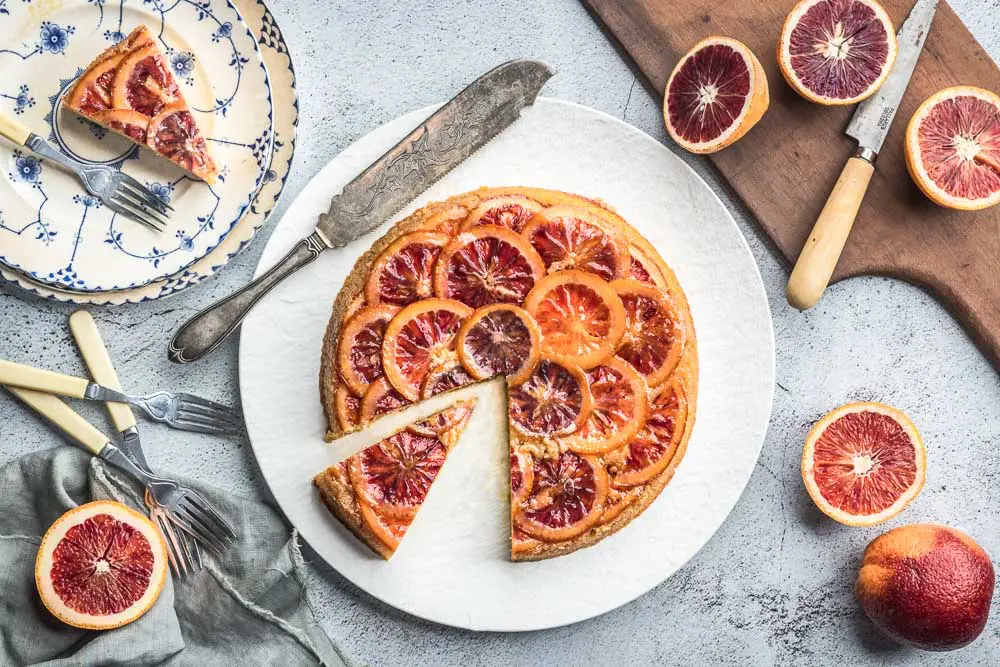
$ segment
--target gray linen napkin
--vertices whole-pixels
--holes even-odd
[[[55,519],[74,506],[96,499],[113,499],[141,508],[140,488],[103,462],[76,448],[60,447],[24,456],[0,469],[0,665],[95,665],[314,665],[319,663],[339,667],[349,664],[317,624],[301,578],[302,561],[296,534],[289,535],[281,518],[270,507],[258,502],[232,496],[188,480],[231,520],[241,539],[224,557],[207,556],[205,569],[183,581],[168,581],[158,601],[144,616],[123,628],[102,632],[78,630],[62,624],[45,610],[35,589],[33,569],[40,538]]]

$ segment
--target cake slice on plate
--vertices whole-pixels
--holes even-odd
[[[64,100],[66,107],[96,123],[133,141],[168,159],[193,175],[209,183],[215,183],[219,169],[170,69],[167,58],[146,27],[140,24],[127,38],[100,54],[79,78]]]
[[[448,455],[457,443],[473,412],[475,399],[461,401],[425,419],[405,427],[394,434],[329,468],[315,477],[314,482],[325,505],[340,521],[373,550],[387,560],[391,558],[417,514]]]

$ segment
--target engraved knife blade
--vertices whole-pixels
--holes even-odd
[[[883,145],[918,60],[936,12],[938,0],[917,0],[897,34],[898,54],[892,69],[880,88],[874,95],[859,104],[846,130],[847,135],[857,140],[861,149],[867,149],[877,154]]]
[[[500,65],[476,80],[417,127],[404,139],[377,160],[343,188],[342,192],[333,198],[329,211],[320,217],[315,229],[328,247],[341,247],[377,227],[515,121],[524,108],[533,104],[543,85],[554,73],[542,62],[518,58]]]
[[[329,212],[320,215],[314,232],[301,240],[277,263],[247,285],[198,313],[182,325],[170,340],[167,350],[168,358],[175,363],[185,364],[200,359],[218,347],[237,327],[254,305],[285,278],[314,261],[327,248],[343,247],[356,238],[376,228],[516,120],[524,108],[533,104],[543,85],[554,74],[548,66],[538,61],[517,59],[499,66],[480,77],[437,111],[347,185],[332,201]]]

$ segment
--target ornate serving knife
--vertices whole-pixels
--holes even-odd
[[[480,77],[437,111],[347,185],[332,201],[328,212],[320,215],[314,232],[302,240],[277,264],[242,289],[199,313],[182,325],[169,343],[168,356],[173,362],[186,363],[199,359],[216,348],[239,324],[252,307],[284,278],[316,259],[324,249],[341,247],[376,228],[516,120],[523,109],[533,104],[540,90],[553,73],[543,62],[519,59],[503,64]]]
[[[787,297],[789,304],[801,310],[811,308],[819,300],[826,288],[839,259],[874,172],[876,158],[885,140],[917,62],[936,12],[938,0],[918,0],[897,35],[899,48],[896,60],[889,75],[876,93],[859,104],[846,130],[848,136],[858,141],[858,150],[844,168],[797,260],[788,282]]]

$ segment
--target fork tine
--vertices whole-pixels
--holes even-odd
[[[162,222],[150,216],[140,208],[136,206],[116,192],[111,201],[123,210],[121,212],[155,229],[159,232],[162,232],[164,226]]]
[[[142,204],[150,207],[166,217],[170,217],[162,200],[140,184],[136,183],[135,185],[124,179],[119,182],[118,187],[123,193],[129,195],[138,202]]]
[[[136,217],[133,213],[119,205],[118,203],[110,199],[104,199],[104,204],[117,213],[128,217],[156,232],[162,232],[163,230],[154,224],[142,218]]]
[[[191,504],[198,506],[204,511],[210,514],[215,521],[231,539],[237,539],[238,536],[231,524],[220,514],[210,502],[194,490],[190,490],[186,497]]]
[[[151,192],[148,187],[144,185],[134,178],[124,172],[120,172],[122,181],[126,183],[147,197],[156,204],[158,208],[174,211],[173,207],[167,202],[162,199]]]
[[[147,215],[158,223],[164,226],[169,223],[169,218],[162,212],[147,203],[142,201],[142,198],[130,192],[124,188],[118,188],[113,195],[123,202],[130,204]]]
[[[242,417],[230,413],[222,412],[212,409],[190,404],[180,403],[177,408],[177,416],[196,418],[201,417],[222,424],[228,425],[239,428],[242,428],[244,424]]]
[[[193,416],[187,415],[183,416],[179,416],[170,423],[176,428],[194,432],[216,435],[238,435],[242,433],[242,428],[238,428],[232,425],[209,420],[201,416]]]
[[[173,509],[173,513],[180,527],[195,539],[211,549],[221,555],[228,549],[228,545],[215,535],[211,530],[200,523],[187,508],[179,505]]]
[[[199,551],[197,563],[192,554],[192,550],[198,551],[197,542],[188,535],[182,533],[179,541],[185,558],[189,567],[189,574],[201,569],[202,565],[200,555]]]
[[[227,413],[235,414],[237,411],[234,407],[225,405],[193,394],[183,393],[180,392],[175,394],[181,404],[187,404],[196,405]]]
[[[166,548],[169,563],[176,576],[180,577],[184,577],[186,572],[182,562],[183,555],[180,551],[176,543],[176,536],[165,524],[159,511],[151,511],[151,515],[164,541]]]

